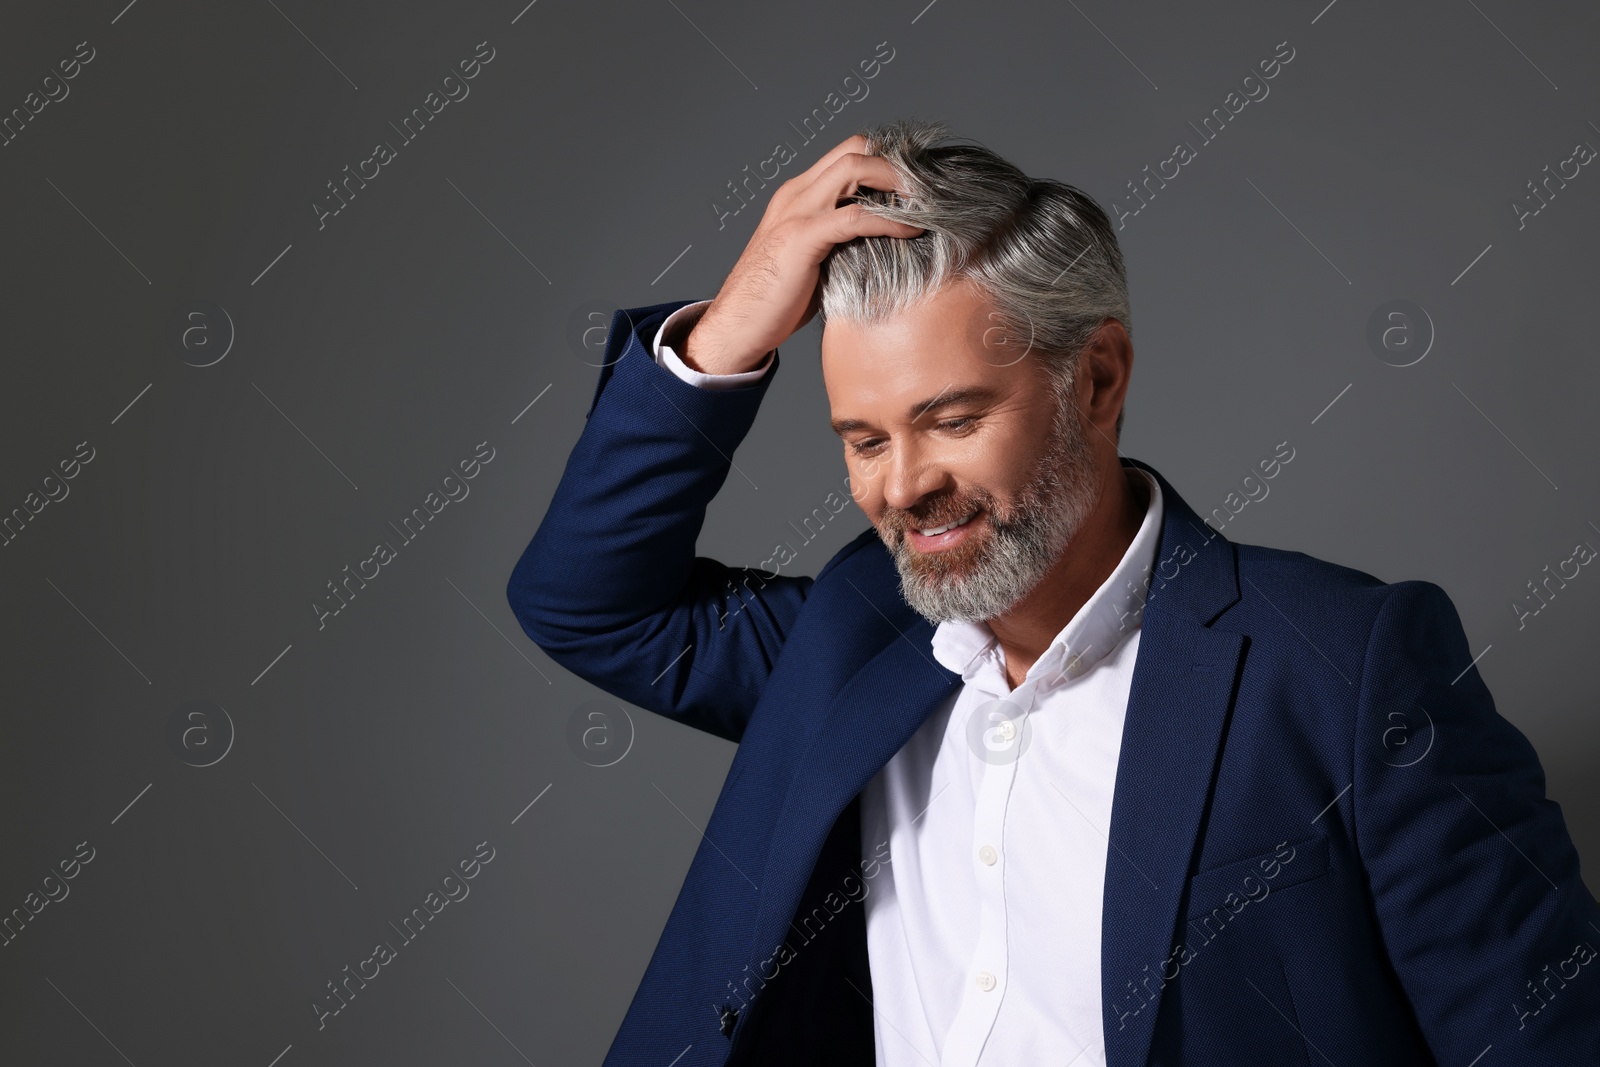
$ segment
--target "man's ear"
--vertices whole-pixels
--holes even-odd
[[[1080,408],[1086,418],[1109,439],[1116,441],[1120,438],[1120,424],[1131,373],[1133,354],[1131,341],[1122,323],[1117,319],[1107,317],[1080,351],[1077,379]]]

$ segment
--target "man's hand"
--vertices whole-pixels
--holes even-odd
[[[858,133],[839,144],[804,172],[783,183],[774,194],[749,243],[711,304],[694,324],[679,354],[690,368],[709,374],[732,374],[755,369],[767,354],[808,323],[818,310],[820,264],[835,245],[859,236],[913,237],[924,232],[923,228],[881,219],[854,203],[841,207],[837,203],[862,187],[908,195],[892,165],[882,157],[865,155],[866,137]]]

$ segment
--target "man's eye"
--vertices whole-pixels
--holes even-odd
[[[966,416],[943,420],[936,424],[938,428],[949,431],[958,431],[963,430],[976,421],[976,417]],[[870,439],[851,443],[850,448],[855,455],[865,455],[877,450],[884,443],[879,439]]]

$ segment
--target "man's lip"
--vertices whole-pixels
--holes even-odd
[[[921,527],[908,527],[904,532],[904,538],[915,550],[923,552],[937,552],[946,550],[960,543],[973,534],[973,530],[984,517],[984,513],[980,508],[971,513],[971,518],[960,526],[933,537],[927,537],[918,532]],[[933,526],[945,525],[940,523]]]
[[[966,522],[978,516],[979,509],[973,508],[968,511],[954,518],[948,519],[935,523],[918,523],[914,522],[908,526],[908,530],[914,530],[919,531],[937,528],[943,526]]]

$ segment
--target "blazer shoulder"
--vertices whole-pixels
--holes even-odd
[[[1260,591],[1268,595],[1276,593],[1316,604],[1324,597],[1356,607],[1373,616],[1388,603],[1397,608],[1411,608],[1414,602],[1425,608],[1453,613],[1456,609],[1446,590],[1435,582],[1422,579],[1404,579],[1388,582],[1359,569],[1334,563],[1303,552],[1236,543],[1241,579],[1250,578]],[[1321,606],[1329,606],[1326,599]]]
[[[1354,656],[1346,670],[1360,667],[1366,642],[1386,604],[1403,588],[1426,586],[1442,597],[1444,591],[1431,583],[1412,581],[1390,583],[1357,568],[1342,565],[1297,551],[1236,543],[1242,599],[1229,610],[1240,621],[1248,619],[1276,628],[1286,620],[1318,649],[1345,648]]]
[[[1375,606],[1385,599],[1391,584],[1365,571],[1326,560],[1298,551],[1235,542],[1241,582],[1247,579],[1263,594],[1270,597],[1276,592],[1292,597],[1328,597],[1369,601]]]
[[[1394,640],[1397,628],[1425,628],[1438,642],[1465,647],[1464,624],[1447,590],[1432,581],[1413,579],[1386,582],[1366,572],[1326,561],[1302,552],[1238,544],[1241,599],[1230,610],[1236,628],[1255,634],[1279,630],[1286,619],[1297,639],[1336,661],[1348,680],[1364,674],[1376,641]]]

